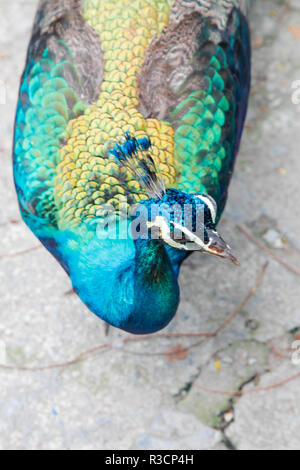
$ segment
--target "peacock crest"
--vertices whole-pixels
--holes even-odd
[[[137,139],[126,132],[124,142],[117,142],[112,149],[109,150],[109,155],[113,156],[120,166],[126,166],[135,176],[149,197],[158,198],[160,199],[166,192],[164,181],[159,177],[159,173],[151,154],[151,139],[148,137]]]

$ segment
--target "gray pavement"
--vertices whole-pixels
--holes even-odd
[[[215,330],[248,294],[266,260],[270,262],[261,284],[234,320],[215,337],[172,358],[160,353],[176,346],[187,348],[197,340],[189,338],[163,338],[124,344],[123,340],[129,336],[113,329],[105,339],[103,323],[89,312],[75,295],[66,295],[70,288],[69,279],[44,248],[13,257],[1,257],[37,246],[38,242],[20,220],[12,179],[11,162],[12,129],[18,85],[37,0],[0,0],[0,78],[6,85],[6,104],[0,104],[0,361],[4,365],[30,368],[68,361],[86,350],[102,343],[111,342],[111,347],[69,367],[40,371],[0,370],[0,449],[300,449],[300,377],[280,387],[256,392],[255,388],[265,388],[300,372],[300,366],[292,363],[291,347],[300,329],[300,303],[299,278],[250,242],[236,227],[241,224],[265,246],[290,263],[300,267],[300,157],[300,93],[291,87],[300,77],[300,1],[256,1],[251,20],[254,47],[252,97],[243,141],[230,191],[229,202],[221,224],[223,233],[238,254],[242,265],[239,269],[215,259],[195,254],[185,263],[180,276],[182,301],[176,318],[165,331],[170,333],[203,332]],[[247,392],[240,397],[229,392],[241,390]]]

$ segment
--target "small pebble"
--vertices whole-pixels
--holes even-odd
[[[224,419],[226,423],[230,423],[233,420],[234,416],[232,411],[228,411],[230,412],[226,412],[224,415]]]
[[[272,229],[270,229],[265,233],[263,237],[266,242],[272,247],[277,249],[281,249],[285,246],[283,244],[281,235],[276,230]]]
[[[255,320],[250,319],[248,320],[247,320],[245,324],[246,328],[247,328],[253,331],[257,330],[259,326],[259,323]]]
[[[252,366],[256,364],[257,362],[258,361],[254,358],[250,358],[248,361],[248,365]]]
[[[227,356],[226,356],[222,358],[222,361],[227,364],[232,364],[233,362],[232,358],[231,358]]]

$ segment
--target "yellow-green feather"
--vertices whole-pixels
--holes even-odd
[[[170,12],[170,1],[162,0],[125,0],[121,2],[116,0],[85,0],[82,4],[83,18],[99,35],[104,56],[104,74],[98,101],[87,108],[84,114],[69,123],[67,128],[68,140],[66,144],[61,150],[55,185],[55,201],[59,209],[58,218],[60,228],[77,225],[104,213],[103,204],[110,204],[118,210],[121,204],[133,204],[146,197],[144,190],[129,170],[118,166],[108,154],[108,150],[128,132],[136,138],[150,137],[152,145],[151,153],[162,178],[167,186],[173,186],[175,179],[174,148],[174,130],[168,123],[146,118],[138,111],[139,98],[138,77],[143,65],[146,51],[152,40],[168,24]]]

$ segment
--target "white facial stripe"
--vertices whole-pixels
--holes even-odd
[[[171,246],[172,246],[178,249],[186,249],[184,245],[176,242],[170,236],[170,229],[164,218],[161,216],[157,216],[154,222],[147,222],[147,226],[150,228],[154,226],[158,227],[160,228],[163,240]]]
[[[205,245],[203,241],[192,232],[190,231],[186,228],[175,222],[172,222],[175,228],[178,229],[188,237],[189,241],[193,242],[203,249],[205,249]]]
[[[203,201],[208,207],[210,211],[212,220],[215,224],[216,218],[217,213],[216,215],[217,206],[213,198],[207,197],[209,196],[198,195],[196,197]]]
[[[164,218],[161,216],[157,216],[154,222],[147,222],[147,226],[150,228],[154,226],[159,227],[161,231],[161,235],[164,241],[169,244],[169,245],[178,249],[183,250],[189,251],[188,247],[183,243],[179,243],[174,240],[170,237],[170,229]],[[184,227],[174,222],[170,221],[174,226],[174,227],[178,229],[183,233],[184,233],[189,237],[190,241],[192,241],[202,248],[204,245],[200,239],[199,239],[192,233]]]

